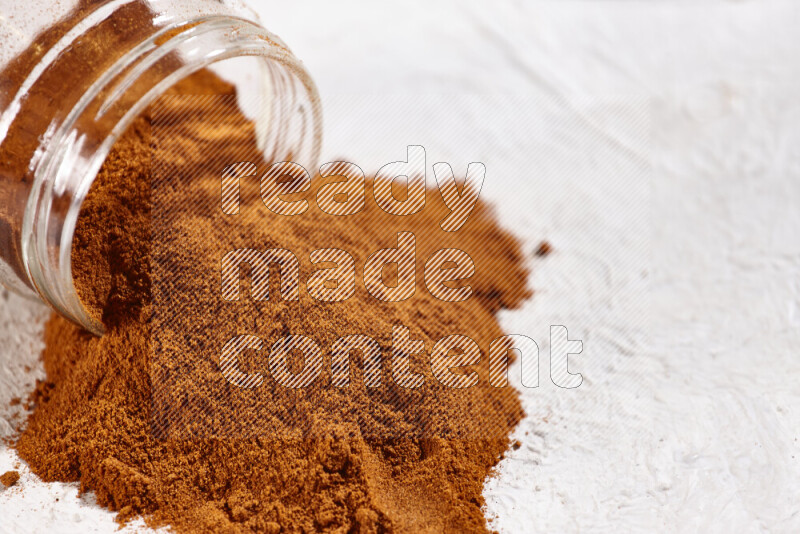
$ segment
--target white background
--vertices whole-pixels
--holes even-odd
[[[305,63],[319,86],[326,115],[324,162],[346,154],[367,170],[404,156],[404,144],[423,143],[431,159],[458,154],[488,161],[484,197],[496,203],[501,221],[524,239],[527,253],[546,237],[556,251],[546,260],[531,260],[536,295],[522,310],[502,315],[508,331],[532,336],[547,354],[549,324],[567,324],[571,337],[584,340],[584,353],[571,359],[570,368],[583,374],[584,384],[570,392],[546,386],[547,366],[542,367],[542,388],[522,392],[530,415],[516,433],[522,448],[509,454],[485,489],[492,526],[505,532],[558,531],[800,532],[800,357],[800,98],[800,4],[791,1],[475,2],[260,2],[256,5],[266,26],[282,37]],[[95,507],[70,484],[42,484],[23,467],[19,487],[0,492],[0,531],[113,532],[113,515]],[[25,394],[41,371],[36,361],[44,311],[9,295],[0,311],[0,432],[8,432],[8,399]],[[512,121],[506,111],[494,119],[468,103],[474,98],[521,98],[520,120]],[[587,137],[554,135],[551,143],[525,142],[524,118],[539,141],[558,131],[565,116],[592,131]],[[646,178],[648,188],[621,202],[614,187]],[[625,169],[644,158],[650,170],[616,177],[609,161]],[[0,473],[15,466],[14,452],[0,447]],[[620,117],[608,117],[609,108],[566,103],[616,102]],[[580,160],[598,155],[596,179]],[[450,161],[456,174],[464,172],[467,161]]]

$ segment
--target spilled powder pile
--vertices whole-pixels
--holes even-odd
[[[141,514],[152,526],[169,525],[179,532],[484,532],[482,484],[509,445],[508,435],[524,414],[513,389],[480,386],[454,392],[437,389],[428,369],[424,388],[399,391],[385,372],[381,387],[369,392],[360,379],[361,359],[352,359],[353,380],[348,388],[330,388],[330,373],[315,387],[291,392],[267,379],[262,388],[217,399],[201,389],[202,377],[219,378],[218,345],[192,337],[192,332],[227,331],[260,335],[268,345],[291,332],[313,337],[325,351],[340,334],[365,333],[378,340],[384,354],[390,350],[392,325],[404,324],[429,353],[434,343],[448,334],[467,334],[479,344],[484,358],[474,367],[486,382],[488,343],[503,334],[494,316],[500,309],[516,307],[528,295],[521,251],[515,240],[497,226],[488,207],[479,202],[467,224],[455,235],[447,235],[437,226],[447,212],[436,190],[429,190],[425,210],[394,221],[369,201],[358,215],[334,218],[312,206],[299,217],[272,216],[259,200],[257,184],[251,192],[242,181],[241,219],[237,226],[222,226],[189,210],[173,214],[168,228],[152,229],[151,151],[156,149],[176,167],[194,165],[166,193],[177,206],[193,202],[219,204],[219,168],[202,166],[205,137],[240,136],[235,160],[248,159],[259,164],[252,125],[238,111],[232,98],[230,107],[216,114],[212,133],[201,108],[183,114],[167,135],[154,142],[148,115],[138,120],[113,148],[84,205],[76,232],[73,271],[81,299],[107,326],[107,334],[99,339],[55,315],[48,321],[43,356],[48,383],[38,390],[37,406],[17,444],[20,454],[44,480],[80,481],[82,491],[94,490],[99,503],[119,512],[120,522]],[[356,295],[344,303],[322,303],[301,295],[299,304],[280,300],[276,277],[271,277],[270,301],[255,303],[246,297],[234,304],[219,299],[219,251],[239,246],[291,249],[301,260],[301,281],[309,275],[308,253],[318,248],[339,246],[353,255],[357,269]],[[382,302],[366,294],[359,269],[373,251],[397,245],[390,240],[399,230],[416,233],[418,264],[442,247],[459,247],[469,252],[475,264],[472,298],[460,303],[441,302],[430,295],[419,272],[415,296],[402,302]],[[169,291],[189,293],[196,306],[162,330],[158,303]],[[232,88],[208,72],[200,72],[176,86],[175,93],[232,94]],[[186,401],[168,411],[175,419],[154,424],[155,396],[160,387]],[[250,432],[271,405],[289,414],[280,433]],[[149,260],[166,250],[183,271],[179,287],[165,283],[164,262]],[[190,358],[200,381],[170,380]],[[252,354],[240,356],[243,371],[263,370],[264,362]],[[447,425],[468,429],[467,438],[443,439]],[[414,426],[431,411],[439,416],[424,433]],[[313,434],[293,436],[290,431],[294,424],[313,425]],[[170,353],[186,342],[196,354]],[[217,414],[213,425],[204,426],[203,414]],[[180,425],[188,420],[197,431],[194,437]],[[424,353],[411,366],[423,372]],[[307,198],[326,182],[316,179]],[[236,433],[219,432],[241,424]],[[241,415],[239,421],[218,413]],[[192,188],[180,187],[190,177]]]

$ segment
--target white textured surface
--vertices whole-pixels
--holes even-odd
[[[555,254],[534,264],[536,296],[524,310],[503,315],[508,331],[533,336],[546,354],[547,326],[560,323],[584,341],[585,353],[571,360],[571,368],[584,373],[584,385],[570,392],[544,387],[524,392],[530,415],[517,434],[523,446],[500,465],[499,476],[486,484],[487,514],[501,531],[620,531],[800,532],[800,390],[795,384],[800,368],[800,178],[800,40],[796,38],[800,6],[792,1],[680,2],[409,2],[364,4],[350,0],[331,3],[259,2],[263,20],[304,59],[319,85],[326,111],[326,158],[351,154],[365,170],[403,154],[399,143],[421,142],[433,157],[457,148],[478,158],[500,154],[505,158],[493,167],[487,160],[486,196],[500,203],[502,220],[526,238],[528,251],[544,236],[553,242]],[[436,95],[465,93],[525,95],[531,119],[543,120],[564,101],[551,98],[561,92],[583,97],[607,95],[641,114],[641,96],[650,101],[650,150],[635,148],[652,162],[650,201],[640,212],[629,202],[608,211],[603,180],[585,180],[553,146],[514,144],[522,130],[514,126],[506,137],[507,114],[490,124],[478,113],[476,137],[443,129],[436,121],[468,117],[467,98],[455,97],[436,114]],[[0,531],[15,523],[21,531],[112,532],[112,515],[76,499],[74,485],[45,485],[25,475],[19,487],[0,493]],[[41,314],[13,296],[1,309],[0,404],[30,387],[30,374],[16,363],[35,354]],[[620,267],[630,246],[644,235],[649,246],[649,269],[641,276]],[[589,141],[598,151],[642,126],[632,118],[621,131],[600,127]],[[0,449],[0,473],[14,462],[12,452]],[[421,140],[402,137],[420,130],[421,117],[430,123]],[[652,223],[645,228],[623,224],[644,214]],[[395,107],[379,101],[392,93]],[[365,106],[347,109],[348,98]],[[629,313],[644,305],[648,314]],[[454,137],[467,144],[453,148]]]

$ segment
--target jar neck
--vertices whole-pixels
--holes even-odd
[[[317,163],[321,142],[321,113],[316,89],[307,72],[280,40],[253,22],[223,15],[212,15],[153,30],[146,38],[135,41],[114,63],[104,67],[62,120],[51,122],[35,156],[33,178],[22,221],[20,249],[24,268],[30,283],[40,296],[61,314],[98,335],[103,334],[103,325],[89,314],[81,303],[73,283],[71,259],[74,233],[81,205],[112,146],[139,115],[172,85],[201,68],[232,58],[249,57],[257,59],[263,67],[256,77],[263,100],[262,114],[256,120],[260,146],[267,158],[276,161],[292,158],[313,165]]]

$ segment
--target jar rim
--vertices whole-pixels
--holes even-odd
[[[144,110],[174,84],[201,69],[222,61],[245,56],[256,57],[286,70],[304,91],[308,105],[301,108],[312,124],[298,148],[310,164],[316,164],[320,155],[322,123],[320,100],[315,84],[302,64],[280,40],[261,26],[245,19],[223,15],[210,15],[160,29],[143,42],[136,44],[96,81],[55,131],[49,132],[48,148],[40,156],[22,222],[22,260],[30,282],[39,294],[58,312],[97,335],[104,334],[104,324],[89,314],[79,297],[74,284],[71,262],[73,239],[81,205],[113,145]],[[179,54],[184,61],[127,106],[99,145],[86,153],[86,138],[77,126],[90,113],[108,112],[111,106],[118,105],[145,74],[152,74],[168,54]],[[67,211],[55,200],[69,194]],[[113,90],[108,94],[109,84],[115,84]]]

